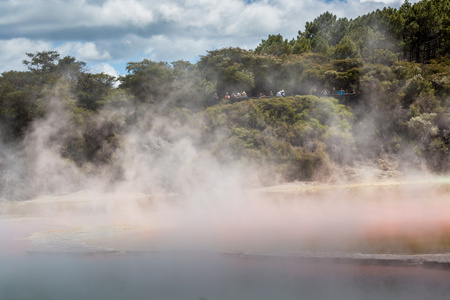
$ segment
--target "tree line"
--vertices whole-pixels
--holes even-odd
[[[345,18],[338,18],[331,13],[327,12],[316,18],[311,22],[306,22],[304,31],[299,31],[296,39],[288,40],[279,35],[271,35],[256,48],[255,52],[275,55],[311,53],[320,53],[330,58],[338,59],[353,58],[362,58],[373,63],[390,64],[399,60],[406,60],[421,63],[425,63],[442,55],[448,54],[450,50],[450,34],[449,30],[450,18],[450,3],[445,0],[429,0],[421,1],[412,5],[406,0],[400,9],[386,8],[349,20]]]

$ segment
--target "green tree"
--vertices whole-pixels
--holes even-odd
[[[347,33],[349,28],[350,22],[345,18],[337,19],[336,15],[328,12],[325,12],[311,22],[306,22],[304,32],[298,31],[298,38],[305,38],[311,41],[315,38],[320,36],[322,38],[331,46],[335,46]]]
[[[222,96],[227,92],[242,91],[249,91],[254,87],[255,81],[255,77],[252,71],[252,67],[254,66],[254,55],[249,51],[238,48],[224,48],[218,50],[208,51],[207,55],[201,57],[198,66],[200,71],[206,80],[210,81],[214,84],[219,95]]]
[[[345,36],[334,49],[334,58],[339,59],[358,58],[360,57],[359,50],[355,43],[347,36]]]
[[[299,54],[311,52],[311,41],[308,39],[304,37],[298,37],[293,46],[293,51],[292,49],[293,54]]]
[[[58,63],[56,67],[56,72],[61,75],[67,77],[67,78],[76,80],[78,76],[79,76],[86,73],[85,66],[86,68],[86,63],[81,61],[77,61],[76,58],[70,56],[66,56],[63,58],[58,60]]]
[[[303,32],[299,31],[299,36],[304,37],[310,40],[312,40],[317,36],[321,35],[323,38],[327,39],[330,33],[330,29],[336,24],[337,17],[331,13],[326,12],[316,18],[311,22],[306,22],[305,27],[305,31]]]
[[[14,140],[21,137],[34,119],[43,113],[43,109],[38,100],[39,91],[39,87],[35,86],[35,79],[33,75],[28,72],[9,71],[1,74],[0,79],[0,125],[2,129],[2,137],[7,140]]]
[[[266,40],[262,40],[262,41],[255,49],[255,53],[260,54],[264,54],[280,56],[284,54],[288,55],[292,53],[292,47],[288,41],[289,40],[284,40],[281,34],[277,34],[279,35],[269,35],[268,39]]]
[[[179,107],[183,107],[196,110],[212,104],[217,104],[211,97],[214,90],[211,83],[207,81],[202,77],[198,67],[188,61],[178,60],[179,61],[171,62],[174,76],[174,80],[172,84],[168,95],[170,99],[172,99],[173,106]]]
[[[76,94],[77,100],[77,105],[90,110],[94,110],[98,109],[107,96],[112,92],[114,88],[114,84],[116,80],[115,77],[102,73],[99,74],[83,73],[79,75],[73,92]]]
[[[405,57],[411,61],[422,62],[426,62],[440,54],[442,48],[448,49],[449,33],[448,27],[450,24],[449,20],[450,8],[448,1],[442,0],[424,0],[411,5],[407,1],[402,7],[402,12],[405,22],[401,34],[405,44],[404,49]]]
[[[149,59],[145,59],[140,62],[128,62],[126,69],[128,74],[119,78],[120,82],[119,88],[126,89],[138,99],[142,102],[148,102],[153,103],[159,100],[167,93],[167,89],[170,85],[173,79],[173,71],[169,64],[165,62],[155,62]]]
[[[23,64],[28,67],[30,71],[38,73],[49,73],[55,70],[57,65],[57,61],[60,55],[57,51],[41,51],[43,52],[31,53],[25,53],[31,60],[23,60]]]
[[[315,36],[312,40],[311,45],[312,43],[312,52],[317,53],[323,54],[327,56],[328,56],[329,52],[330,52],[330,48],[328,43],[323,37],[319,36]]]

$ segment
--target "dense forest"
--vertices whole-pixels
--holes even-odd
[[[55,51],[29,53],[23,62],[28,71],[4,71],[0,77],[0,198],[26,198],[35,193],[60,191],[65,173],[72,182],[91,181],[102,176],[110,183],[151,180],[145,183],[149,190],[180,191],[182,185],[192,186],[195,180],[213,180],[205,170],[213,165],[218,168],[234,166],[245,174],[253,174],[264,185],[281,181],[353,179],[351,170],[359,164],[371,164],[392,176],[414,169],[440,174],[450,170],[450,2],[446,0],[424,0],[414,4],[407,1],[398,9],[386,8],[353,19],[339,18],[328,12],[305,24],[305,29],[289,41],[280,35],[270,35],[252,51],[232,47],[209,51],[194,64],[186,61],[158,62],[147,59],[127,63],[127,74],[117,78],[101,73],[89,73],[85,63],[69,56],[63,58]],[[286,93],[282,98],[274,96],[280,89]],[[47,171],[58,176],[46,176]],[[205,160],[209,166],[200,167]]]

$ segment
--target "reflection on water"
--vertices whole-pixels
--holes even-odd
[[[204,299],[378,299],[447,299],[450,294],[450,271],[416,266],[378,266],[316,262],[307,262],[290,258],[258,257],[218,254],[147,253],[128,255],[75,255],[37,254],[6,261],[0,260],[2,267],[0,274],[0,299]]]

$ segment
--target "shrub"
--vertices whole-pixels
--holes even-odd
[[[434,113],[426,113],[415,117],[411,118],[407,123],[408,128],[411,136],[418,139],[421,143],[426,143],[431,137],[437,133],[438,129],[436,125],[435,126],[434,121],[437,115]]]

